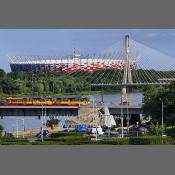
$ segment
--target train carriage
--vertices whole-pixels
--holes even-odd
[[[47,97],[43,98],[39,97],[35,98],[37,97],[31,98],[32,97],[20,98],[13,98],[11,97],[3,99],[0,99],[0,106],[40,106],[44,105],[49,106],[81,106],[89,105],[91,103],[88,97],[84,96],[66,96],[62,97],[53,97],[55,98]]]

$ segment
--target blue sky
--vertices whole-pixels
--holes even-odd
[[[10,67],[7,60],[7,54],[36,55],[44,55],[59,56],[70,55],[72,52],[74,47],[78,49],[81,54],[91,54],[99,52],[107,48],[116,43],[120,40],[123,39],[124,35],[129,34],[131,38],[148,46],[158,50],[170,56],[175,58],[175,29],[0,29],[0,68],[2,68],[9,73]]]

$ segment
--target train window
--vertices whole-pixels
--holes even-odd
[[[57,98],[56,101],[60,102],[61,100],[61,98]]]
[[[70,101],[76,101],[76,99],[74,98],[70,98]]]
[[[64,98],[64,101],[68,101],[68,99],[66,98]]]

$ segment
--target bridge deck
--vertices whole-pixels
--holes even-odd
[[[157,82],[153,83],[129,83],[125,84],[119,83],[103,84],[91,84],[91,86],[136,86],[151,85],[166,85],[171,83],[169,82]]]

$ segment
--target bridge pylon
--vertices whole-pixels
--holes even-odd
[[[125,85],[122,88],[122,102],[126,101],[127,102],[128,102],[127,93],[127,89],[126,85],[127,83],[131,84],[133,83],[132,79],[131,70],[129,58],[130,45],[129,42],[129,35],[125,35],[125,53],[124,68],[123,81],[121,82]]]

